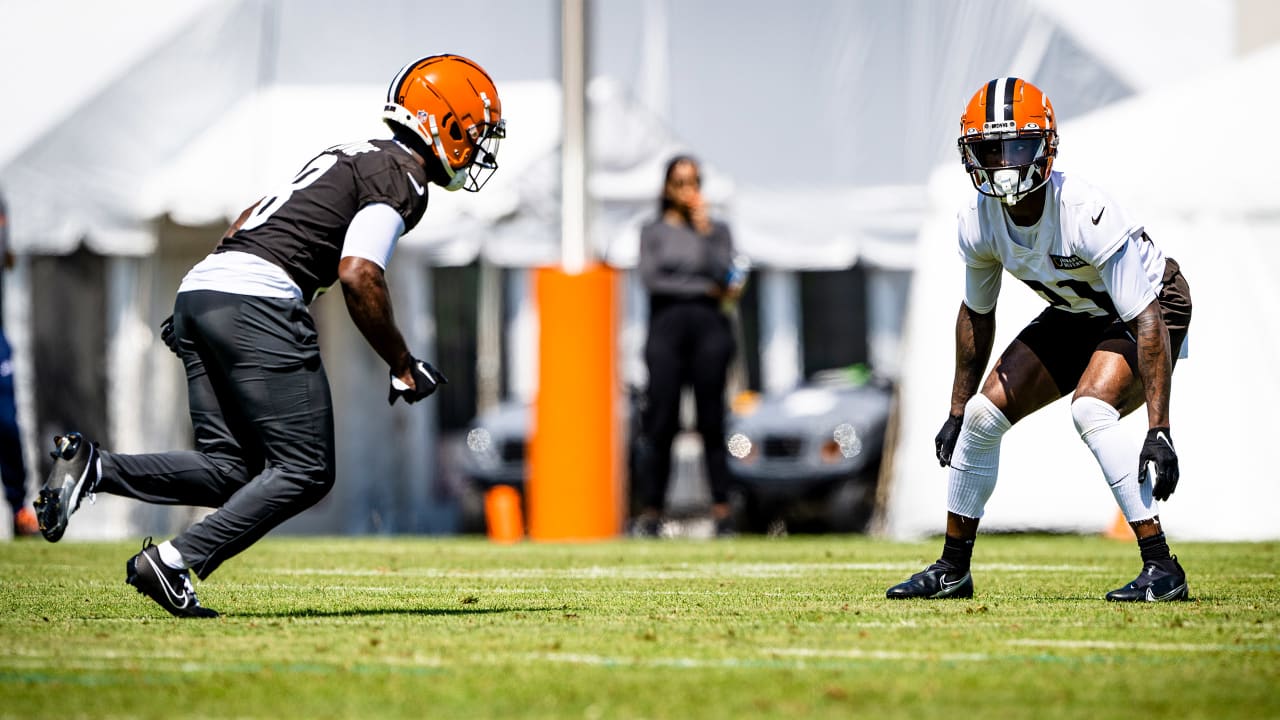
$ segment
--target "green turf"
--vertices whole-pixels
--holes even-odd
[[[1102,593],[1131,579],[1140,567],[1133,544],[1079,537],[982,536],[977,549],[974,601],[887,602],[883,590],[935,558],[940,543],[898,544],[853,537],[492,545],[479,539],[267,539],[197,586],[202,601],[225,615],[213,621],[176,621],[123,583],[125,562],[139,544],[23,541],[0,545],[0,717],[235,718],[411,718],[1072,717],[1175,718],[1280,717],[1280,544],[1174,544],[1190,577],[1194,603],[1122,606],[1101,601]]]

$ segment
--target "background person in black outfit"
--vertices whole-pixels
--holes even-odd
[[[649,327],[645,355],[648,371],[647,405],[643,425],[649,453],[640,470],[640,513],[633,525],[634,535],[657,536],[671,472],[672,443],[679,429],[681,388],[692,385],[696,402],[697,429],[702,438],[717,535],[728,535],[732,528],[728,501],[729,483],[724,434],[726,377],[735,351],[735,341],[728,316],[720,309],[723,301],[734,297],[741,287],[729,277],[733,269],[733,247],[728,225],[711,219],[700,191],[699,164],[689,156],[677,156],[668,163],[658,217],[642,229],[638,266],[650,299]]]
[[[185,275],[171,317],[162,327],[162,337],[185,364],[196,450],[130,456],[102,451],[75,432],[55,438],[56,461],[36,503],[42,531],[49,541],[58,541],[83,496],[98,490],[160,504],[199,505],[218,509],[175,538],[158,546],[148,542],[127,564],[127,581],[177,617],[212,617],[218,614],[200,605],[190,584],[188,567],[202,579],[275,527],[320,500],[335,482],[333,405],[308,302],[339,280],[351,319],[390,368],[388,401],[415,402],[429,396],[445,378],[433,366],[412,356],[395,321],[384,273],[398,237],[418,223],[427,207],[427,184],[477,192],[496,169],[497,144],[506,132],[497,91],[486,71],[464,57],[441,55],[421,59],[402,68],[390,85],[382,112],[395,137],[335,146],[314,157],[291,182],[244,211],[213,252]]]

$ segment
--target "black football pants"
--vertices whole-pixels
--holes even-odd
[[[702,438],[705,462],[713,503],[727,503],[730,484],[724,433],[725,421],[725,388],[729,364],[735,351],[735,341],[728,318],[710,298],[691,300],[652,301],[645,355],[649,375],[644,430],[650,449],[648,468],[642,468],[640,495],[644,508],[660,510],[664,507],[671,471],[672,444],[679,429],[679,413],[682,388],[691,383],[695,397],[697,429]]]
[[[201,579],[206,577],[227,559],[238,554],[281,523],[317,502],[328,493],[334,482],[334,426],[330,390],[322,363],[313,319],[301,300],[252,297],[211,291],[195,291],[178,294],[174,310],[174,331],[186,372],[195,450],[133,455],[102,452],[102,478],[97,490],[154,503],[213,507],[217,509],[171,541]]]

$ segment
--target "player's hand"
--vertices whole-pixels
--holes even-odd
[[[953,452],[960,432],[963,419],[963,415],[951,415],[947,419],[938,433],[935,437],[935,452],[941,466],[945,467],[950,464]]]
[[[1141,450],[1139,460],[1139,483],[1147,482],[1149,478],[1153,483],[1153,497],[1159,501],[1166,501],[1176,488],[1179,478],[1179,467],[1177,455],[1171,441],[1169,427],[1157,427],[1149,430]]]
[[[403,398],[406,403],[412,404],[429,396],[437,389],[438,385],[447,383],[448,379],[441,372],[426,361],[411,358],[409,371],[405,380],[392,374],[390,378],[390,388],[388,396],[388,405],[394,405],[396,398]]]
[[[174,333],[173,324],[173,316],[171,315],[162,320],[160,324],[160,338],[169,349],[176,355],[180,357],[178,341]]]

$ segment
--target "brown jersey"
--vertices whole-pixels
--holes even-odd
[[[380,203],[391,206],[404,220],[406,233],[419,222],[427,206],[427,177],[424,168],[404,146],[392,139],[378,139],[331,147],[315,157],[284,187],[262,199],[235,233],[222,241],[215,252],[240,251],[263,258],[283,268],[297,284],[308,301],[336,281],[346,231],[356,213],[365,206]]]

